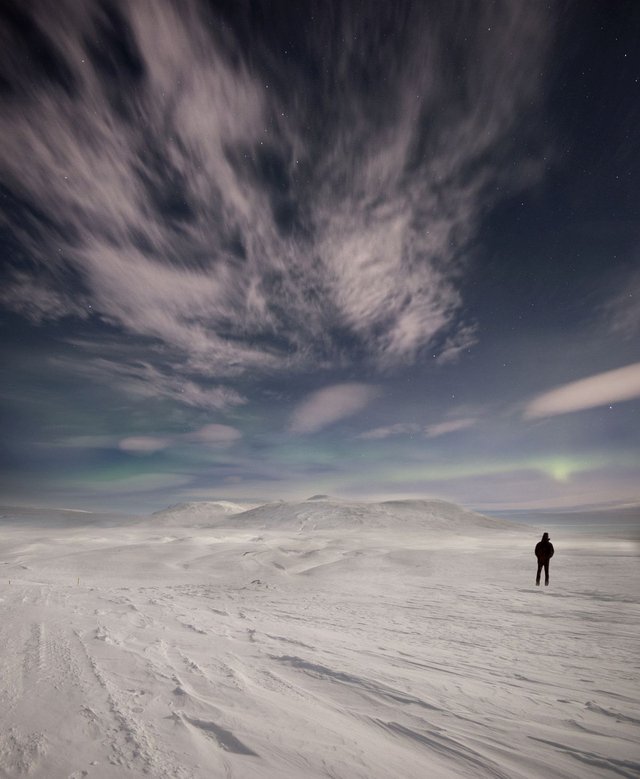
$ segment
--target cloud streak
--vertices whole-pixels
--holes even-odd
[[[392,425],[378,427],[360,434],[357,437],[364,440],[380,440],[401,435],[413,435],[421,430],[421,426],[414,423],[397,423]]]
[[[467,429],[476,425],[478,420],[472,417],[454,419],[430,425],[425,428],[425,434],[427,438],[434,438],[462,430]]]
[[[232,378],[244,372],[337,366],[364,360],[381,371],[414,361],[428,346],[442,363],[456,358],[476,340],[475,325],[464,320],[460,285],[465,255],[496,192],[525,186],[541,174],[534,154],[524,160],[510,143],[541,94],[537,74],[549,36],[548,23],[539,5],[510,3],[451,5],[440,20],[408,5],[382,13],[323,5],[308,36],[306,63],[284,59],[279,42],[259,37],[247,40],[232,11],[224,24],[197,2],[102,4],[68,0],[54,6],[39,3],[21,11],[21,26],[5,22],[0,74],[10,87],[0,118],[0,172],[11,206],[10,228],[28,263],[14,259],[4,280],[0,303],[35,321],[91,318],[163,351],[174,373],[189,374],[192,384],[184,391],[146,380],[138,368],[129,388],[141,395],[140,384],[190,405],[213,406],[209,389],[199,387],[202,377]],[[40,37],[40,51],[24,66],[22,32],[26,25]],[[147,359],[149,374],[160,370],[152,350]]]
[[[327,387],[311,394],[296,408],[291,416],[289,427],[290,432],[297,434],[307,434],[316,432],[337,422],[361,411],[372,402],[378,394],[377,388],[358,383],[345,383]]]
[[[532,419],[559,415],[626,401],[640,397],[640,362],[622,368],[602,373],[558,387],[535,398],[527,405],[524,414],[525,418]]]
[[[122,451],[135,454],[152,454],[176,445],[195,444],[214,446],[227,446],[237,441],[242,437],[242,433],[237,429],[227,425],[217,424],[209,424],[191,432],[164,436],[133,436],[119,440],[118,448]]]
[[[98,357],[84,361],[68,358],[51,358],[50,363],[64,371],[73,372],[99,385],[107,385],[131,397],[143,399],[169,400],[190,407],[212,411],[224,411],[246,403],[247,399],[234,389],[225,385],[215,384],[200,377],[198,381],[190,379],[186,369],[181,372],[173,369],[171,365],[159,363],[158,367],[146,361],[130,359],[119,361],[113,358]]]
[[[619,289],[606,303],[603,308],[606,323],[610,332],[617,336],[627,339],[637,338],[640,334],[640,269],[626,276],[619,285]]]
[[[378,427],[360,434],[357,437],[364,440],[380,440],[398,436],[414,436],[418,434],[423,435],[427,438],[435,438],[472,427],[476,425],[479,420],[475,417],[463,417],[432,424],[425,427],[415,423],[398,423],[391,425]]]

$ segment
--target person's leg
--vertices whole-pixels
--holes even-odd
[[[540,580],[543,563],[539,560],[538,563],[536,578],[536,585],[540,585]]]
[[[548,560],[544,562],[545,578],[545,586],[549,586],[549,562]]]

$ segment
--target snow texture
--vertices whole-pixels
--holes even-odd
[[[0,510],[0,545],[0,777],[112,777],[282,779],[414,779],[460,777],[502,779],[640,777],[640,713],[639,696],[640,596],[637,543],[552,535],[556,549],[549,588],[534,586],[536,529],[484,517],[440,501],[396,501],[376,504],[350,503],[315,495],[313,500],[249,508],[222,502],[178,506],[145,519],[117,518],[57,510]]]

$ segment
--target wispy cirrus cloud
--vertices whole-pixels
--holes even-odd
[[[474,426],[478,423],[478,419],[474,417],[466,417],[464,418],[452,419],[430,425],[425,428],[425,434],[427,438],[434,438],[470,428]]]
[[[136,454],[151,454],[176,446],[195,445],[222,448],[228,447],[242,438],[242,432],[238,429],[229,425],[214,423],[210,423],[188,432],[157,435],[137,435],[124,437],[115,434],[103,435],[82,435],[68,436],[52,441],[42,442],[40,446],[68,448],[82,450],[93,449],[118,449],[125,452]]]
[[[242,438],[242,433],[237,429],[228,425],[216,424],[209,424],[190,432],[164,436],[132,436],[121,439],[118,444],[118,448],[123,451],[136,454],[151,454],[177,445],[194,444],[220,446],[228,446]]]
[[[192,407],[207,410],[224,411],[247,402],[246,398],[229,386],[194,380],[184,373],[173,369],[171,365],[161,365],[157,367],[145,361],[128,359],[122,363],[115,359],[97,357],[83,361],[67,358],[52,358],[49,363],[63,370],[67,370],[84,377],[98,384],[105,384],[133,397],[145,399],[164,399]]]
[[[391,425],[378,427],[360,434],[358,438],[366,440],[378,440],[396,436],[413,436],[417,434],[423,435],[427,438],[434,438],[469,428],[475,426],[478,422],[477,417],[462,417],[449,419],[438,423],[431,424],[425,427],[416,423],[398,423]]]
[[[626,275],[619,283],[619,287],[602,308],[607,326],[611,333],[626,339],[637,338],[640,334],[640,269]]]
[[[119,443],[118,448],[122,451],[135,454],[152,454],[158,451],[162,451],[171,445],[171,439],[168,437],[144,436],[132,436],[122,439]]]
[[[248,370],[268,371],[366,360],[379,369],[410,363],[428,346],[442,363],[454,359],[477,338],[474,325],[464,320],[460,284],[465,254],[477,233],[482,214],[500,192],[527,185],[541,174],[534,152],[525,159],[511,141],[540,96],[539,72],[549,37],[549,21],[536,4],[453,4],[438,19],[419,6],[390,7],[383,13],[322,5],[307,41],[309,68],[284,57],[272,39],[246,39],[231,10],[223,25],[197,2],[149,4],[62,1],[57,5],[37,4],[22,9],[20,25],[4,20],[0,74],[9,86],[0,117],[0,175],[11,203],[10,227],[28,262],[14,260],[5,279],[0,302],[34,321],[93,317],[130,336],[160,346],[187,381],[151,375],[161,370],[151,350],[145,367],[121,367],[121,384],[137,395],[156,392],[189,405],[211,407],[220,402],[201,377],[232,377]],[[30,60],[23,58],[25,27],[38,32],[39,49]]]
[[[617,369],[601,373],[557,387],[532,399],[527,405],[524,412],[525,418],[532,419],[574,412],[630,400],[640,397],[640,363],[636,363]]]
[[[380,440],[401,435],[412,435],[422,430],[420,425],[412,423],[397,423],[392,425],[382,426],[361,433],[357,437],[364,440]]]
[[[478,340],[478,329],[476,324],[462,323],[456,331],[447,337],[441,347],[436,359],[436,362],[440,365],[457,361],[461,356],[464,351],[468,351]]]
[[[314,433],[340,420],[353,415],[363,410],[378,396],[379,392],[377,388],[362,383],[344,383],[327,387],[312,393],[303,401],[299,404],[292,414],[289,425],[290,432],[301,434]]]

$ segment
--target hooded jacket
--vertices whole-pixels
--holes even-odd
[[[540,562],[547,562],[554,556],[554,548],[549,538],[547,533],[545,533],[541,541],[538,542],[535,548],[535,555]]]

